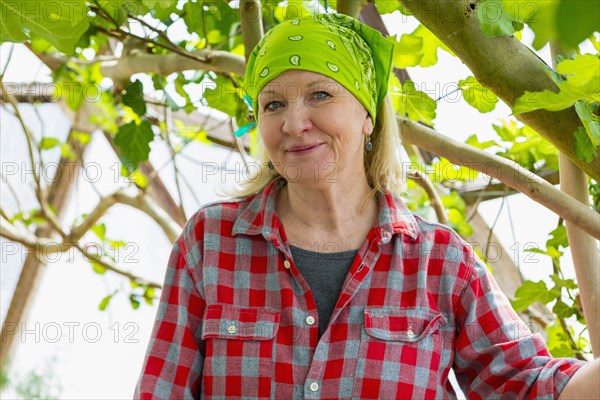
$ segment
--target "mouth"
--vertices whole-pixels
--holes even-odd
[[[298,146],[294,146],[288,149],[287,152],[293,154],[298,155],[310,153],[320,147],[323,143],[319,143],[317,144],[304,145]]]

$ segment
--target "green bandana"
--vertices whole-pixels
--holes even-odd
[[[267,83],[285,71],[292,69],[306,70],[328,76],[342,85],[358,99],[366,108],[375,124],[377,111],[386,95],[393,54],[394,44],[387,40],[377,31],[355,19],[342,14],[318,14],[291,20],[284,21],[266,33],[251,53],[246,69],[244,88],[251,100],[256,120],[258,120],[257,99],[261,91]]]

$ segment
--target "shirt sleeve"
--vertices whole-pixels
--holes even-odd
[[[205,307],[205,303],[198,289],[197,282],[185,259],[185,246],[179,241],[174,244],[169,260],[156,318],[140,376],[135,391],[134,398],[143,400],[156,399],[197,399],[200,395],[204,351],[201,339],[201,323]]]
[[[482,262],[473,255],[474,265],[470,278],[457,302],[457,333],[455,351],[454,370],[459,384],[469,399],[509,398],[514,399],[556,399],[570,378],[581,366],[583,362],[569,358],[553,358],[549,353],[542,337],[534,325],[528,326],[520,319]]]

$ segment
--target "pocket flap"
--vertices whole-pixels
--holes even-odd
[[[226,339],[249,340],[269,340],[274,338],[278,330],[279,325],[280,313],[272,309],[258,308],[245,308],[228,305],[208,305],[204,316],[203,325],[202,339],[217,338]]]
[[[364,312],[365,320],[365,330],[371,336],[379,339],[396,341],[415,342],[428,335],[446,324],[444,317],[438,312],[431,310],[405,309],[366,308]]]

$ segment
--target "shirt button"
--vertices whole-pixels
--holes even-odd
[[[288,269],[291,267],[291,263],[287,260],[285,260],[284,262],[284,266],[287,270]]]
[[[319,387],[318,383],[316,382],[312,382],[310,385],[310,390],[314,392],[318,391]]]
[[[407,333],[406,331],[407,336],[409,339],[413,339],[416,336],[413,330],[412,329],[408,329]]]
[[[227,328],[227,332],[230,334],[235,334],[237,329],[236,330],[236,326],[232,324],[233,325],[228,326]]]
[[[307,324],[312,326],[315,322],[315,318],[313,316],[309,316],[306,318],[306,322]]]

